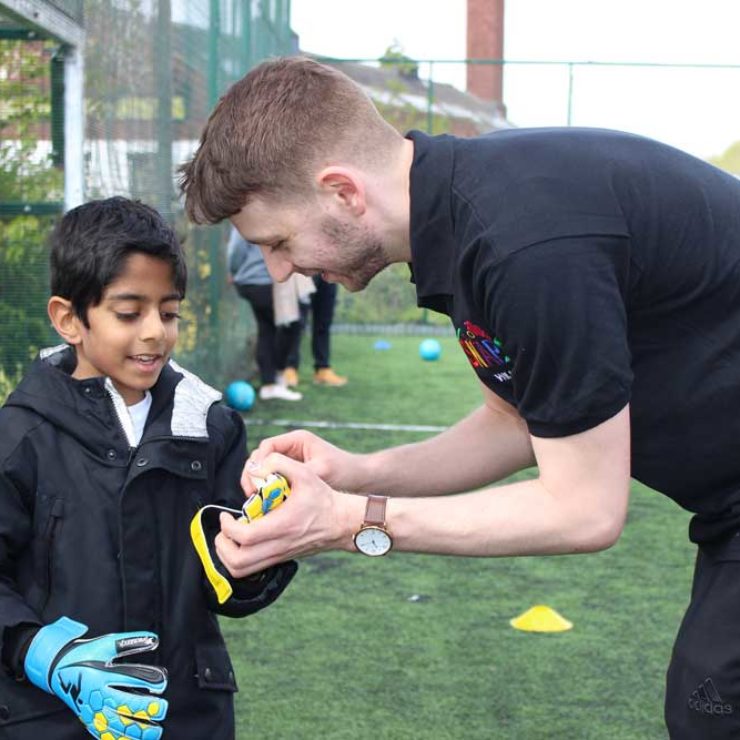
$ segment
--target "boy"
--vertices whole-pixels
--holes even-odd
[[[86,204],[66,213],[52,236],[50,320],[67,344],[42,352],[0,412],[0,645],[4,670],[0,674],[0,737],[20,740],[122,737],[160,738],[229,738],[234,736],[233,693],[237,690],[233,670],[213,610],[231,616],[246,616],[276,600],[297,568],[292,562],[233,583],[234,594],[219,608],[189,539],[189,522],[196,510],[207,503],[239,508],[244,498],[237,482],[247,454],[245,429],[239,415],[218,403],[220,394],[169,359],[178,335],[179,307],[187,286],[184,256],[171,227],[150,207],[120,197]],[[112,661],[138,652],[139,665]]]

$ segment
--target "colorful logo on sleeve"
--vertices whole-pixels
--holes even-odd
[[[502,383],[511,380],[511,358],[504,353],[502,343],[498,338],[492,337],[481,328],[469,321],[464,321],[462,327],[457,328],[457,338],[470,363],[477,371],[486,370],[498,370],[494,375],[495,379]]]

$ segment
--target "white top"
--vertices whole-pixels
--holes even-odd
[[[134,447],[138,445],[143,434],[144,428],[152,403],[152,394],[146,389],[143,400],[133,405],[127,407],[133,426]]]
[[[131,406],[127,406],[122,397],[113,384],[110,378],[106,378],[105,386],[112,400],[117,416],[126,435],[129,447],[137,447],[141,439],[146,421],[152,402],[152,397],[150,392],[146,390],[143,400]]]

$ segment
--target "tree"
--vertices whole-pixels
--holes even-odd
[[[711,163],[729,172],[740,176],[740,140],[731,145],[722,155],[708,159]]]

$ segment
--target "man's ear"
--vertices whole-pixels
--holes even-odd
[[[320,194],[328,196],[341,207],[350,209],[353,215],[359,216],[364,214],[367,207],[364,181],[356,171],[345,167],[335,166],[329,166],[320,171],[316,178]]]
[[[77,345],[82,341],[81,326],[81,321],[74,310],[70,301],[58,296],[52,296],[49,300],[47,308],[49,317],[57,333],[70,345]]]

